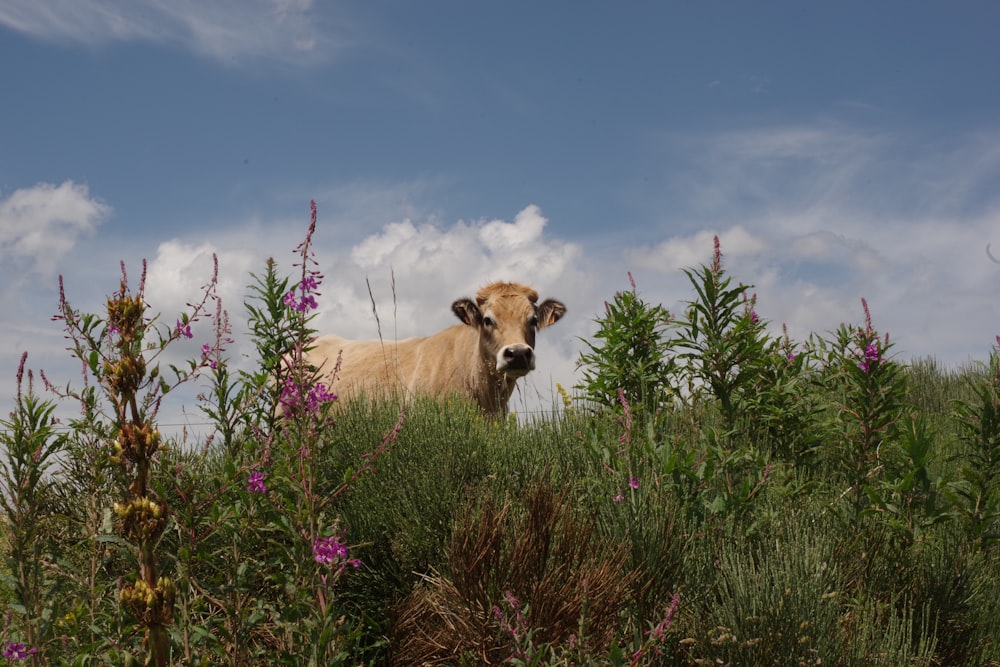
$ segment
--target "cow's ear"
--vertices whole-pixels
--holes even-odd
[[[558,321],[566,313],[566,307],[562,302],[552,299],[547,299],[537,307],[538,323],[537,328],[541,329],[551,325]]]
[[[463,298],[455,301],[452,305],[452,309],[456,316],[465,324],[473,327],[478,326],[482,318],[480,308],[471,299]]]

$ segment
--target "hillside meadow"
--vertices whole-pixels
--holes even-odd
[[[726,274],[718,241],[707,264],[687,270],[691,295],[682,313],[644,302],[635,289],[610,295],[583,353],[581,385],[561,389],[550,413],[523,420],[488,420],[464,400],[360,401],[343,406],[303,363],[320,276],[310,247],[316,209],[293,276],[280,276],[273,261],[248,278],[247,307],[257,371],[232,371],[225,353],[232,334],[211,283],[176,320],[147,312],[142,285],[124,274],[104,313],[80,313],[64,293],[58,311],[76,356],[90,369],[87,385],[58,387],[20,367],[15,409],[1,424],[0,596],[6,609],[1,640],[6,662],[48,665],[1000,665],[1000,348],[984,341],[984,362],[957,369],[894,357],[892,340],[862,301],[858,321],[801,342],[771,335],[750,291]],[[161,437],[156,411],[177,386],[195,381],[206,387],[199,406],[216,435],[192,446]],[[161,354],[198,320],[213,321],[217,335],[198,358],[176,368],[160,362]],[[79,404],[79,416],[64,424],[53,423],[56,401]]]

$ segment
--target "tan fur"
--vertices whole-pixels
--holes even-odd
[[[341,400],[348,400],[362,392],[370,396],[402,396],[405,401],[421,394],[443,397],[456,393],[469,396],[489,415],[505,414],[517,379],[534,368],[534,332],[558,321],[566,311],[563,303],[550,299],[537,305],[538,293],[532,288],[514,283],[493,283],[479,290],[474,301],[460,298],[451,305],[461,322],[430,336],[393,341],[368,340],[354,341],[330,334],[317,338],[305,360],[318,368]],[[340,366],[335,378],[331,377],[340,358]]]

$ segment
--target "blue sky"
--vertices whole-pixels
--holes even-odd
[[[540,367],[522,394],[522,406],[550,401],[554,382],[572,386],[580,336],[590,336],[603,303],[634,274],[643,297],[673,309],[691,294],[680,269],[710,260],[712,234],[720,234],[727,268],[739,281],[755,284],[760,315],[800,339],[861,319],[860,298],[868,298],[877,328],[890,333],[902,358],[932,356],[949,365],[985,357],[1000,328],[1000,267],[987,256],[987,243],[1000,252],[1000,8],[996,3],[607,2],[312,2],[308,0],[7,0],[0,5],[0,370],[8,399],[21,352],[55,379],[76,380],[54,314],[60,273],[74,305],[95,311],[117,286],[120,259],[137,275],[141,258],[150,260],[148,293],[153,306],[171,318],[211,275],[211,252],[219,254],[223,296],[242,340],[241,309],[249,274],[272,255],[289,268],[308,221],[309,199],[318,203],[317,256],[326,275],[319,328],[357,337],[375,337],[365,278],[399,337],[427,333],[451,323],[450,302],[497,277],[528,282],[569,305],[569,316],[539,338]],[[395,272],[398,304],[393,307],[390,280]]]

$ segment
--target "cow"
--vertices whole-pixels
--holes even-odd
[[[350,340],[334,335],[319,336],[305,356],[305,361],[318,369],[323,381],[344,401],[361,394],[372,397],[400,396],[404,401],[418,395],[445,396],[459,394],[472,398],[488,417],[505,416],[516,381],[536,367],[535,332],[556,323],[566,312],[565,304],[550,298],[539,304],[537,291],[525,285],[507,282],[493,282],[479,289],[474,299],[460,298],[452,303],[452,310],[461,322],[429,336],[409,338],[397,341],[371,340]]]

